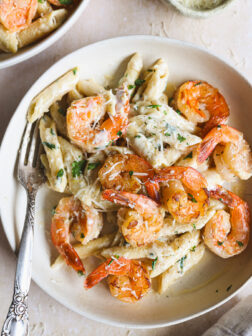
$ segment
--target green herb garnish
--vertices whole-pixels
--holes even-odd
[[[151,108],[158,108],[162,106],[163,105],[159,105],[155,104],[157,105],[149,105],[146,107]]]
[[[64,174],[64,169],[60,169],[57,173],[56,178],[57,176],[57,179],[61,178]]]
[[[122,131],[118,131],[117,134],[120,138],[122,135]]]
[[[85,236],[82,232],[80,235],[81,238],[84,238]]]
[[[82,174],[84,168],[85,162],[85,160],[80,160],[82,161],[76,161],[72,162],[72,176],[75,177],[81,176],[79,175]]]
[[[56,208],[57,206],[56,205],[52,208],[51,213],[53,216],[56,212]]]
[[[243,242],[239,241],[236,241],[236,243],[237,243],[239,247],[243,247],[244,246]]]
[[[192,158],[193,153],[191,151],[184,159],[184,160],[190,158]]]
[[[166,136],[171,136],[171,134],[167,132],[163,134]]]
[[[92,170],[96,168],[100,165],[100,162],[92,162],[94,163],[89,163],[87,167],[87,170]]]
[[[134,172],[133,171],[129,171],[130,178],[132,176]]]
[[[218,241],[217,243],[219,246],[223,245],[224,242]]]
[[[177,136],[177,141],[178,139],[180,143],[181,143],[187,139],[179,134]]]
[[[78,271],[77,272],[79,276],[83,276],[84,275],[83,271],[80,270]]]
[[[182,114],[180,110],[178,109],[176,109],[175,112],[180,115]]]
[[[128,89],[130,90],[135,88],[137,86],[135,85],[128,85]]]
[[[197,83],[193,86],[197,86],[203,83],[201,81]]]
[[[221,125],[217,125],[217,128],[220,129],[221,127]]]
[[[52,135],[55,135],[55,133],[53,129],[51,127],[50,132]]]
[[[156,264],[158,259],[158,257],[156,257],[152,262],[152,270],[154,270]]]
[[[180,264],[181,274],[183,272],[184,262],[187,257],[188,256],[185,256],[183,257],[179,260]]]
[[[192,225],[195,230],[196,230],[196,224],[194,222]]]
[[[50,149],[55,149],[56,148],[55,144],[52,144],[48,142],[44,142],[42,143]]]
[[[188,193],[189,199],[191,202],[196,203],[197,203],[197,201],[192,194]]]
[[[64,5],[68,5],[72,4],[72,0],[59,0],[60,4]]]
[[[196,246],[195,244],[190,250],[191,252],[195,252]]]
[[[138,79],[136,81],[135,79],[135,84],[136,86],[140,86],[146,81],[143,79]]]
[[[76,75],[77,71],[77,68],[74,68],[73,70],[73,74]],[[71,4],[72,0],[64,0],[62,0],[64,1],[70,1]],[[61,0],[59,0],[61,1],[63,1]]]

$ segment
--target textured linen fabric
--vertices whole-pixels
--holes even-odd
[[[241,301],[219,319],[216,323],[201,336],[252,336],[252,295],[251,295]]]

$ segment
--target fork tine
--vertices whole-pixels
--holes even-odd
[[[41,168],[42,166],[41,167],[41,162],[40,157],[43,152],[44,148],[43,150],[43,146],[41,142],[40,141],[38,149],[37,153],[38,152],[36,161],[35,165],[37,168]]]
[[[18,161],[19,166],[22,165],[24,165],[26,157],[28,144],[29,144],[31,130],[32,128],[32,124],[28,122],[27,122],[25,130],[23,137],[21,146],[19,152],[19,163]]]
[[[38,125],[38,120],[35,125],[33,133],[31,138],[29,151],[28,156],[27,165],[32,166],[33,166],[33,163],[36,162],[36,157],[38,146],[37,147],[38,139],[38,134],[39,130]]]

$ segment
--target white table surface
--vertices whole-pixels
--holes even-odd
[[[91,0],[86,10],[79,20],[63,38],[41,54],[23,63],[5,70],[0,70],[0,106],[1,112],[0,135],[1,140],[7,125],[19,102],[32,83],[50,66],[61,57],[78,48],[97,41],[117,36],[139,34],[159,35],[191,42],[207,49],[226,60],[252,82],[252,0],[236,0],[223,12],[208,19],[193,19],[182,16],[171,6],[166,6],[159,0]],[[29,295],[29,301],[31,336],[68,336],[91,335],[130,336],[137,335],[145,336],[149,335],[156,336],[195,336],[200,335],[241,298],[252,292],[252,280],[237,296],[219,308],[196,319],[174,326],[152,330],[132,330],[116,328],[92,321],[78,315],[65,308],[47,295],[33,282]],[[4,321],[12,296],[13,282],[16,259],[8,244],[1,226],[0,227],[0,327]]]

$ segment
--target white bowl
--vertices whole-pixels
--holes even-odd
[[[217,13],[225,8],[235,0],[224,0],[223,3],[212,8],[206,9],[198,9],[191,7],[187,7],[177,0],[163,0],[166,4],[170,2],[173,6],[174,6],[183,14],[187,16],[189,16],[197,18],[206,18]]]
[[[231,124],[244,131],[248,141],[252,142],[252,133],[250,129],[252,118],[250,111],[252,104],[252,87],[237,71],[221,60],[206,51],[183,42],[150,36],[129,36],[99,42],[78,50],[62,59],[55,64],[38,79],[23,98],[10,122],[2,143],[0,154],[0,205],[3,224],[6,235],[13,250],[17,248],[21,233],[25,214],[26,195],[23,189],[16,181],[15,164],[21,137],[26,122],[25,117],[30,102],[35,95],[69,69],[75,66],[80,66],[82,78],[93,78],[103,84],[108,76],[115,76],[115,80],[120,77],[130,56],[138,50],[143,56],[146,67],[161,56],[167,61],[170,73],[169,82],[176,85],[188,79],[201,79],[207,81],[220,89],[231,108]],[[152,292],[141,300],[138,304],[131,305],[120,302],[111,296],[105,283],[101,283],[89,291],[83,290],[83,279],[77,276],[73,270],[65,265],[58,271],[50,268],[50,264],[55,253],[55,249],[52,245],[49,232],[51,212],[52,208],[62,196],[44,187],[39,192],[36,202],[35,234],[33,268],[33,280],[50,295],[69,308],[91,319],[119,326],[139,328],[148,328],[166,326],[184,321],[204,313],[216,307],[230,299],[248,280],[252,274],[252,244],[240,255],[226,260],[222,259],[207,251],[202,261],[171,288],[166,295],[160,296]],[[84,263],[88,272],[93,268],[93,260]],[[249,193],[251,182],[247,181],[246,185],[245,194]],[[251,194],[245,196],[252,207],[252,199]],[[226,290],[232,284],[231,290]]]
[[[8,53],[0,52],[0,69],[6,68],[24,61],[36,55],[44,50],[50,46],[64,35],[78,19],[83,12],[87,5],[90,0],[82,0],[78,6],[74,11],[60,27],[54,31],[49,35],[43,39],[33,44],[21,49],[16,53]]]

